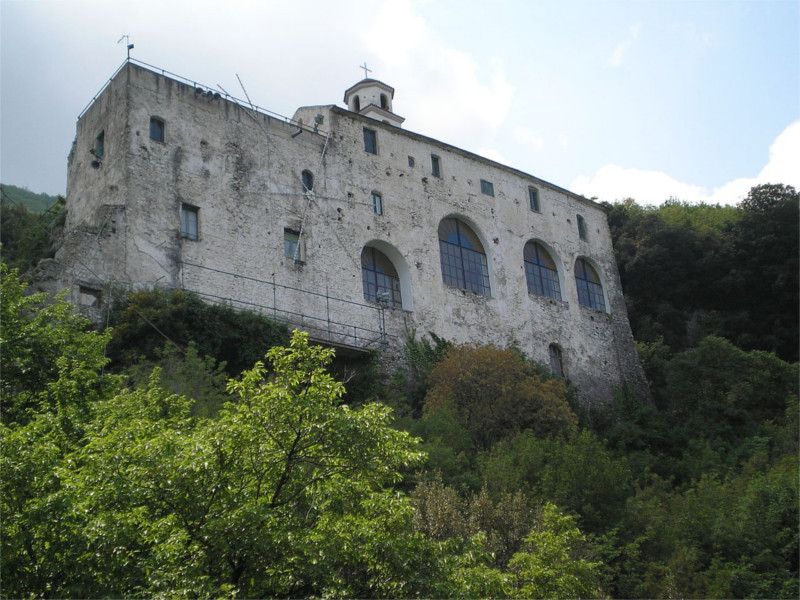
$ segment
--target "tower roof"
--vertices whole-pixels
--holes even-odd
[[[347,103],[350,95],[354,92],[365,87],[373,86],[378,87],[389,93],[393,99],[395,89],[384,82],[371,78],[365,78],[353,85],[344,92],[344,102]]]

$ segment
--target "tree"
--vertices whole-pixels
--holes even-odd
[[[577,419],[566,401],[566,385],[559,379],[544,377],[541,372],[526,362],[520,353],[489,346],[474,347],[462,346],[450,350],[442,361],[435,366],[429,376],[430,387],[425,400],[425,412],[431,413],[449,406],[453,409],[461,423],[469,432],[476,448],[485,449],[504,437],[524,429],[530,429],[540,435],[565,435],[575,431]]]

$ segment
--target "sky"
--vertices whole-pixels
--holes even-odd
[[[125,58],[125,44],[116,42],[125,33],[135,45],[131,56],[241,97],[238,73],[254,103],[290,117],[298,106],[341,103],[344,90],[365,75],[358,66],[366,61],[373,76],[395,87],[394,111],[407,119],[403,127],[488,157],[584,195],[610,201],[632,197],[642,204],[659,204],[668,198],[735,205],[757,183],[785,183],[800,188],[800,1],[702,2],[392,0],[387,2],[337,0],[249,1],[0,0],[0,181],[40,192],[65,194],[67,159],[78,115]]]

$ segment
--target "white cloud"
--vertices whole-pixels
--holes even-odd
[[[659,204],[670,198],[688,201],[724,204],[735,204],[742,200],[754,185],[766,183],[785,183],[800,189],[800,169],[797,164],[800,153],[800,121],[795,121],[780,133],[770,146],[768,162],[755,177],[735,179],[715,188],[708,188],[698,185],[680,181],[663,172],[624,167],[611,164],[601,167],[594,175],[576,177],[569,189],[586,196],[611,201],[631,197],[643,204]]]
[[[505,75],[502,63],[496,59],[482,65],[469,53],[452,47],[439,37],[417,12],[412,1],[385,2],[378,13],[373,24],[364,31],[362,41],[376,62],[374,78],[386,77],[386,82],[396,87],[398,94],[394,102],[394,110],[407,118],[406,125],[409,129],[422,132],[458,145],[474,148],[491,144],[496,131],[506,120],[511,109],[514,90]]]
[[[609,60],[609,65],[613,67],[620,67],[622,64],[626,55],[631,47],[638,38],[641,31],[641,23],[636,23],[629,28],[629,34],[627,38],[618,44],[614,49]]]
[[[543,137],[527,128],[520,126],[516,126],[513,131],[512,134],[515,140],[520,143],[530,147],[535,150],[542,150],[545,145],[545,141]]]

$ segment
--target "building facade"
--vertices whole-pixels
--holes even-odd
[[[393,88],[377,80],[365,79],[346,90],[343,108],[335,105],[302,107],[289,120],[179,77],[132,60],[125,62],[77,120],[77,135],[68,160],[67,219],[64,241],[54,260],[42,270],[46,286],[68,288],[75,302],[100,319],[110,288],[168,287],[192,290],[208,300],[256,310],[308,330],[315,339],[350,348],[397,350],[409,333],[433,333],[457,343],[512,345],[575,382],[583,398],[610,398],[614,387],[624,384],[646,390],[628,322],[605,213],[596,203],[525,173],[401,127],[403,119],[392,110]]]

